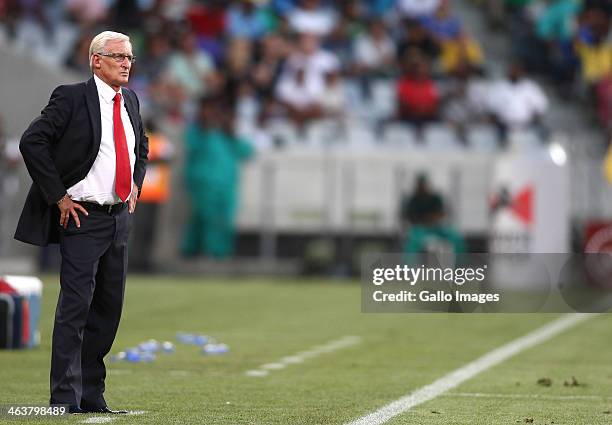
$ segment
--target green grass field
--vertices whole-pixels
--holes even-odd
[[[174,341],[177,330],[211,335],[231,346],[229,354],[212,358],[200,354],[198,347],[178,344],[175,355],[160,355],[154,363],[108,363],[106,399],[110,407],[142,411],[140,415],[111,416],[114,424],[344,424],[369,413],[427,384],[496,348],[558,317],[554,315],[416,314],[377,315],[360,313],[360,289],[358,284],[327,281],[201,280],[180,278],[129,277],[122,321],[112,354],[151,338]],[[528,349],[451,390],[390,420],[389,424],[421,424],[494,425],[523,423],[582,425],[612,424],[612,315],[600,315],[592,318],[533,348]],[[45,277],[41,347],[32,351],[0,351],[0,404],[41,405],[47,401],[52,319],[59,288],[55,276]],[[266,377],[247,376],[245,372],[347,336],[358,336],[360,342],[309,358],[280,370],[270,369]],[[81,423],[103,415],[74,415],[62,418],[31,421],[38,424]],[[552,380],[550,387],[537,384],[542,377]],[[579,385],[563,385],[574,377]]]

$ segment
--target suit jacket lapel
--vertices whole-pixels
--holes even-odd
[[[93,131],[93,141],[92,152],[95,158],[100,147],[101,139],[101,116],[99,98],[94,78],[92,76],[86,83],[86,101]]]

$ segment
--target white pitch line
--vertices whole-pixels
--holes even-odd
[[[555,400],[612,400],[612,397],[609,397],[597,395],[557,395],[531,394],[513,394],[491,393],[466,393],[458,392],[456,393],[449,393],[441,395],[444,397],[478,398],[523,399],[530,399]]]
[[[416,406],[431,400],[443,394],[484,371],[501,363],[519,353],[544,342],[594,315],[584,314],[568,314],[541,327],[484,355],[460,368],[453,371],[430,384],[400,398],[367,415],[352,421],[347,425],[380,425]]]
[[[107,369],[107,374],[110,375],[120,375],[131,374],[133,370],[129,369]]]
[[[276,362],[274,363],[268,363],[260,366],[261,369],[272,370],[278,370],[283,369],[288,365],[282,362]]]
[[[80,423],[91,424],[95,424],[108,423],[113,421],[117,418],[111,417],[105,417],[99,416],[101,417],[92,417],[85,420]]]
[[[86,419],[80,423],[91,424],[109,423],[119,418],[117,417],[94,416]],[[137,411],[130,411],[129,410],[128,415],[142,415],[147,413],[147,411],[139,410]]]
[[[245,372],[245,375],[252,377],[264,377],[268,375],[270,373],[266,370],[250,370]]]
[[[346,336],[322,345],[317,345],[306,351],[302,351],[290,356],[285,356],[276,362],[263,364],[257,369],[245,371],[245,375],[252,377],[267,377],[270,371],[283,369],[290,365],[301,363],[308,359],[312,358],[344,348],[361,342],[361,338],[357,336]]]

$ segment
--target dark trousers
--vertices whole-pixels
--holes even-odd
[[[50,385],[52,404],[66,404],[90,408],[106,406],[103,396],[106,371],[103,358],[110,350],[119,325],[124,295],[128,252],[127,247],[132,218],[125,205],[120,209],[111,212],[89,209],[88,217],[79,212],[81,227],[77,228],[71,217],[67,230],[62,228],[60,235],[60,250],[62,257],[60,276],[61,288],[57,305],[53,333]]]

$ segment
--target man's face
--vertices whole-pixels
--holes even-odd
[[[129,59],[124,57],[122,60],[112,57],[99,55],[98,54],[93,57],[93,65],[94,71],[98,77],[111,86],[116,89],[127,84],[129,79],[129,73],[132,65]],[[129,41],[108,41],[102,53],[109,54],[119,54],[132,56],[132,48]]]

